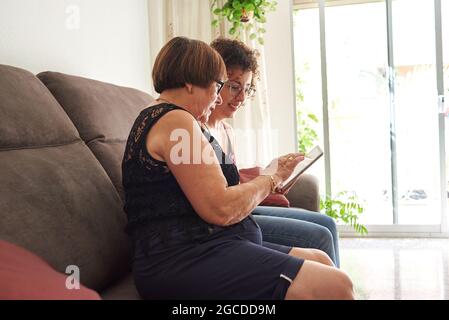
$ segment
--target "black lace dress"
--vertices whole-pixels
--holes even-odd
[[[285,247],[262,247],[262,237],[260,228],[251,216],[232,226],[224,227],[208,224],[196,213],[165,162],[153,158],[147,151],[145,142],[148,132],[159,119],[172,110],[184,110],[178,106],[163,103],[143,110],[137,118],[131,130],[126,147],[122,164],[123,182],[125,193],[125,209],[128,219],[127,232],[134,243],[133,270],[136,287],[143,298],[152,299],[283,299],[290,283],[285,279],[293,279],[302,265],[303,260],[287,255]],[[239,184],[238,171],[234,163],[222,150],[219,144],[206,130],[202,132],[213,147],[229,186]]]

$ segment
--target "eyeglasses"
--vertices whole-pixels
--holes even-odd
[[[246,97],[244,98],[251,98],[255,96],[256,91],[255,87],[251,86],[249,86],[245,88],[242,87],[239,83],[231,81],[229,81],[224,84],[228,87],[229,91],[229,93],[234,97],[238,96],[243,91]]]
[[[223,89],[224,83],[223,81],[219,80],[215,80],[216,84],[217,91],[217,95],[220,94],[221,90]]]

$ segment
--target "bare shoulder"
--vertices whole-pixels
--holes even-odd
[[[165,114],[159,121],[159,126],[168,129],[178,129],[182,128],[190,130],[194,127],[192,127],[192,123],[197,123],[194,117],[188,112],[184,110],[180,109],[175,109]]]
[[[156,159],[167,162],[167,155],[173,146],[173,144],[177,143],[178,138],[187,138],[195,136],[194,130],[201,132],[196,120],[189,112],[181,109],[175,109],[163,115],[154,125],[146,137],[146,144],[148,152]]]

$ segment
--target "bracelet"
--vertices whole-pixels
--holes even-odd
[[[276,193],[276,183],[274,179],[273,175],[270,175],[269,177],[271,181],[271,193]]]

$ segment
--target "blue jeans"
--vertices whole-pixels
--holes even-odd
[[[319,213],[297,208],[257,206],[252,213],[255,219],[261,228],[263,236],[263,240],[266,241],[295,247],[319,249],[327,253],[337,267],[340,267],[338,239],[338,234],[336,224],[334,220],[324,214]]]

